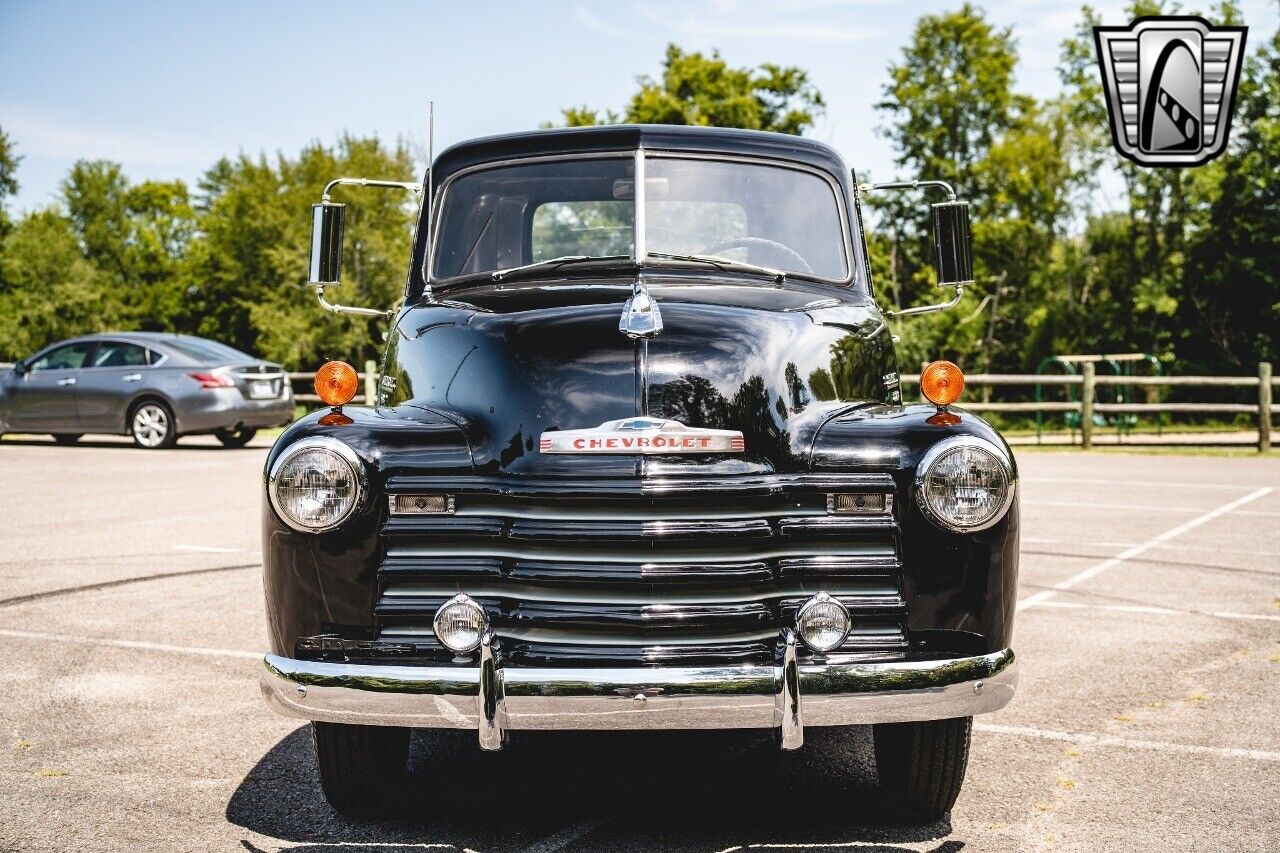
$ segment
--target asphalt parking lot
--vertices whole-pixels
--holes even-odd
[[[62,448],[42,440],[0,442],[0,635],[5,651],[0,669],[0,850],[496,851],[789,851],[1276,850],[1280,837],[1280,459],[1021,452],[1023,527],[1020,608],[1014,645],[1022,666],[1019,695],[1005,711],[977,719],[966,785],[950,821],[923,827],[892,826],[877,799],[868,738],[810,729],[800,753],[780,754],[767,734],[733,732],[636,735],[517,733],[503,753],[481,754],[466,734],[424,736],[415,741],[410,811],[395,821],[355,824],[334,816],[317,790],[306,727],[268,712],[255,684],[264,641],[257,519],[265,441],[235,452],[193,439],[168,452],[146,452],[107,438]]]

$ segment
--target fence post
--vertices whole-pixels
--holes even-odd
[[[369,406],[376,406],[377,370],[377,365],[376,361],[370,360],[365,361],[365,404]]]
[[[1272,365],[1268,362],[1259,362],[1258,369],[1259,388],[1258,395],[1258,428],[1259,432],[1258,447],[1260,453],[1265,453],[1270,450],[1271,444],[1272,369]]]
[[[1082,448],[1089,451],[1092,447],[1093,427],[1093,412],[1095,389],[1095,365],[1091,362],[1086,362],[1083,366],[1083,380],[1081,398],[1080,427],[1081,428]]]

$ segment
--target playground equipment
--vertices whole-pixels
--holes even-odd
[[[1154,355],[1143,353],[1079,355],[1058,355],[1045,358],[1037,368],[1036,375],[1043,375],[1056,366],[1066,375],[1077,375],[1079,366],[1090,362],[1097,367],[1109,369],[1114,376],[1123,377],[1138,376],[1137,369],[1149,364],[1153,376],[1162,376],[1161,364]],[[1135,390],[1133,385],[1126,383],[1108,384],[1098,386],[1096,391],[1097,402],[1119,404],[1135,402],[1160,403],[1163,386],[1147,386],[1147,400],[1134,401]],[[1094,413],[1092,417],[1094,427],[1114,426],[1118,441],[1130,432],[1138,417],[1137,413],[1117,413],[1108,421],[1104,414]],[[1080,424],[1080,411],[1068,411],[1063,414],[1064,423],[1071,429],[1073,437]],[[1042,438],[1044,412],[1036,411],[1037,442]],[[1077,403],[1078,385],[1065,385],[1069,402]],[[1157,434],[1162,435],[1166,414],[1156,413]],[[1043,402],[1043,385],[1038,382],[1035,386],[1035,399],[1037,403]]]

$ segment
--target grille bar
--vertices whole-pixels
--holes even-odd
[[[606,481],[576,492],[558,484],[496,481],[417,484],[410,478],[393,478],[390,491],[424,490],[455,495],[454,515],[388,517],[383,524],[385,551],[374,608],[374,646],[381,644],[425,661],[453,659],[435,640],[430,623],[437,607],[463,591],[486,609],[497,638],[497,651],[509,665],[658,664],[673,662],[771,663],[780,626],[793,624],[799,605],[821,590],[848,607],[855,626],[843,646],[828,657],[863,660],[898,659],[907,653],[906,606],[901,593],[899,531],[893,512],[856,516],[831,516],[825,507],[828,491],[894,492],[889,475],[825,477],[804,476],[692,482],[693,489],[667,490],[643,481]]]

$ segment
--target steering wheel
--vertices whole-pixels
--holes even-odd
[[[701,250],[700,254],[713,255],[723,251],[741,248],[749,249],[759,247],[774,250],[785,256],[804,272],[812,274],[812,268],[800,254],[790,247],[780,242],[766,238],[750,236],[741,236],[726,239],[713,244]]]

